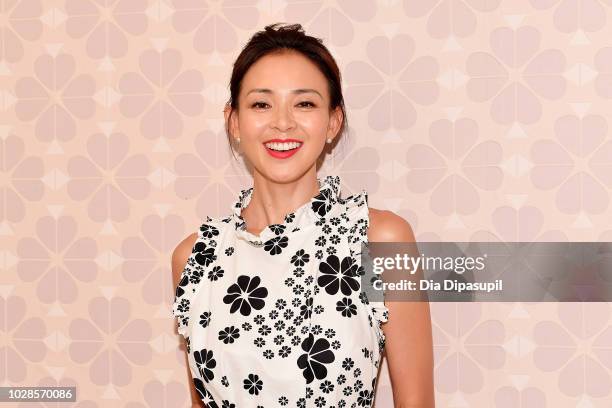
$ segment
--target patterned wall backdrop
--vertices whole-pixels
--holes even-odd
[[[256,31],[273,22],[300,22],[308,33],[322,38],[341,66],[351,132],[324,162],[319,174],[340,174],[345,196],[366,187],[372,207],[392,210],[409,220],[419,240],[612,241],[612,0],[295,0],[0,0],[0,370],[1,386],[77,385],[77,407],[187,407],[188,385],[183,349],[169,308],[174,297],[169,259],[177,242],[196,230],[206,216],[226,215],[239,190],[252,182],[243,162],[232,159],[224,133],[222,108],[229,95],[227,85],[233,62],[245,42]],[[608,303],[474,303],[432,303],[437,407],[557,407],[604,408],[612,407],[612,317]],[[393,407],[391,385],[384,361],[376,407]]]

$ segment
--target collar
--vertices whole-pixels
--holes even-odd
[[[331,212],[332,208],[343,201],[340,197],[340,188],[341,180],[338,175],[328,175],[322,179],[317,177],[317,182],[320,190],[318,194],[310,198],[310,200],[291,212],[286,214],[282,223],[269,225],[262,230],[258,236],[246,230],[246,222],[241,215],[243,209],[247,207],[252,197],[254,187],[241,190],[239,195],[233,206],[232,216],[234,227],[238,236],[257,246],[261,246],[267,241],[275,237],[300,230],[305,225],[311,224],[323,218]]]

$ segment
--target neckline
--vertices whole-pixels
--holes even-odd
[[[319,193],[313,196],[305,203],[291,212],[285,215],[283,222],[268,225],[257,235],[246,230],[246,222],[241,214],[243,209],[246,208],[251,200],[254,187],[241,190],[239,195],[233,206],[234,229],[239,237],[257,246],[261,246],[265,242],[270,239],[292,232],[299,231],[303,226],[317,221],[329,214],[331,210],[334,206],[342,201],[340,197],[340,188],[341,180],[339,175],[328,175],[323,178],[316,177],[319,188]]]

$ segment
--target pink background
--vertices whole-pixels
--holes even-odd
[[[351,135],[340,142],[319,173],[341,175],[345,195],[367,188],[371,207],[392,210],[409,220],[419,240],[612,241],[611,193],[612,185],[612,0],[458,0],[352,1],[40,0],[0,1],[0,240],[0,385],[78,385],[78,407],[186,407],[189,385],[170,307],[173,297],[169,256],[178,242],[198,228],[206,216],[228,215],[239,190],[252,184],[243,164],[232,159],[225,138],[222,113],[231,67],[243,44],[256,31],[273,22],[301,22],[308,33],[323,38],[341,67]],[[610,407],[612,403],[612,324],[609,304],[439,304],[432,304],[437,407]],[[393,407],[386,361],[378,389],[377,408]]]

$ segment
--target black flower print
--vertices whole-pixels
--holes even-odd
[[[350,296],[353,291],[358,291],[360,287],[359,281],[356,277],[356,272],[358,268],[355,258],[348,256],[343,258],[341,262],[336,255],[331,255],[327,257],[326,261],[319,264],[319,271],[323,273],[318,277],[317,281],[318,285],[324,287],[327,293],[334,296],[340,290],[346,296]]]
[[[306,253],[303,249],[301,249],[296,252],[296,254],[292,256],[291,261],[292,264],[299,267],[304,266],[308,261],[309,263],[310,255]]]
[[[259,314],[255,316],[253,320],[256,324],[261,325],[265,321],[265,317],[263,315]]]
[[[211,238],[215,237],[219,235],[219,230],[215,227],[211,225],[205,224],[204,224],[200,227],[200,231],[201,231],[203,236],[207,238]]]
[[[263,381],[259,379],[259,376],[255,374],[249,374],[247,378],[243,380],[243,385],[245,390],[246,390],[251,394],[258,395],[260,390],[262,390],[263,386]]]
[[[195,285],[199,284],[204,273],[203,272],[203,267],[200,265],[195,265],[193,268],[189,281]]]
[[[315,252],[315,258],[318,259],[322,259],[324,255],[322,249],[321,251],[320,249]]]
[[[267,325],[263,325],[258,329],[258,333],[264,336],[266,336],[270,334],[271,332],[271,328]]]
[[[323,236],[319,236],[315,241],[315,245],[320,246],[322,247],[326,245],[327,241],[327,239]]]
[[[205,387],[203,382],[198,378],[194,378],[193,381],[196,390],[201,400],[205,402],[207,407],[212,408],[218,408],[218,405],[214,401],[210,393]]]
[[[224,272],[222,268],[221,270],[221,267],[217,265],[218,266],[213,267],[211,271],[209,271],[208,275],[208,279],[212,281],[216,281],[224,275]]]
[[[333,391],[334,389],[334,384],[328,380],[325,380],[320,384],[320,388],[322,392],[327,393],[329,393]]]
[[[360,294],[360,241],[367,242],[368,213],[364,194],[342,200],[339,196],[339,179],[330,178],[311,202],[285,217],[285,222],[266,227],[258,238],[245,232],[246,224],[240,216],[252,191],[245,193],[233,214],[223,219],[208,218],[200,231],[177,288],[173,312],[179,319],[179,328],[186,339],[196,389],[205,406],[214,408],[269,407],[370,408],[374,400],[374,381],[369,385],[377,370],[381,355],[379,347],[383,337],[370,335],[369,330],[385,318],[381,309],[369,314],[368,299]],[[302,377],[302,388],[274,388],[270,378],[278,375],[297,383]],[[245,367],[248,371],[232,370],[232,367]],[[357,293],[362,303],[366,302],[364,307],[358,304]],[[275,256],[274,262],[269,262],[269,256]]]
[[[217,258],[215,254],[215,248],[209,247],[202,241],[199,241],[195,244],[194,249],[195,255],[195,259],[198,264],[203,266],[207,266]]]
[[[308,298],[305,303],[300,308],[300,315],[305,319],[307,319],[311,317],[312,312],[313,298]]]
[[[370,407],[373,399],[374,393],[372,390],[364,390],[359,392],[358,403],[360,407]]]
[[[324,189],[313,199],[312,206],[312,210],[320,216],[324,217],[331,209],[333,201],[332,196],[332,191],[329,189]]]
[[[235,313],[238,309],[243,316],[250,316],[252,309],[261,310],[265,304],[264,300],[268,294],[267,288],[263,287],[259,287],[261,280],[258,276],[251,278],[245,275],[240,275],[237,280],[237,283],[232,284],[227,290],[227,295],[223,297],[224,304],[231,304],[230,313]]]
[[[278,236],[280,237],[275,237],[269,240],[264,243],[264,250],[270,253],[270,255],[277,255],[282,253],[283,248],[287,247],[288,243],[288,238],[285,236]]]
[[[261,348],[262,347],[266,344],[266,341],[261,337],[257,337],[254,341],[254,343],[256,346]]]
[[[349,357],[350,358],[345,358],[342,363],[342,367],[346,370],[348,371],[351,370],[354,365],[354,361],[353,359]]]
[[[205,328],[209,325],[211,316],[211,312],[209,311],[207,312],[203,312],[200,316],[200,320],[199,322],[202,327]]]
[[[322,333],[323,330],[320,324],[314,324],[316,325],[312,326],[311,331],[314,335],[318,335]]]
[[[340,241],[340,237],[337,235],[335,234],[330,237],[330,241],[333,245],[337,245]]]
[[[222,341],[226,344],[233,343],[236,339],[240,337],[239,330],[240,329],[233,327],[235,326],[230,326],[218,332],[218,339]]]
[[[186,336],[186,345],[187,353],[191,353],[191,347],[190,345],[191,341],[189,336]]]
[[[291,348],[288,346],[282,346],[280,350],[279,351],[279,355],[284,358],[288,357],[291,352]]]
[[[276,234],[274,235],[280,235],[285,231],[286,227],[285,225],[279,224],[273,224],[268,227],[268,228]]]
[[[327,376],[327,369],[324,365],[332,363],[335,359],[334,353],[329,349],[330,345],[328,341],[323,338],[315,339],[312,333],[302,342],[301,348],[307,353],[300,355],[297,361],[297,366],[303,370],[303,375],[309,385],[315,378],[321,380]]]
[[[336,310],[340,312],[341,312],[342,316],[347,317],[351,317],[355,315],[357,315],[357,307],[352,301],[350,298],[344,297],[344,298],[337,302],[336,305]]]
[[[201,376],[206,382],[210,382],[214,377],[213,369],[216,367],[216,361],[213,357],[213,351],[205,348],[201,350],[194,352],[194,359],[195,361]]]
[[[185,292],[184,288],[189,282],[189,276],[187,275],[183,275],[178,285],[177,286],[175,293],[176,297],[182,297]]]

